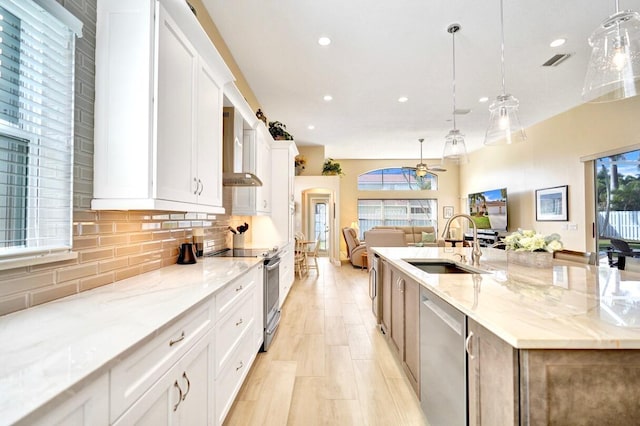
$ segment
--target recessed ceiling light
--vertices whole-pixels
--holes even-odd
[[[561,38],[558,39],[554,40],[550,43],[550,47],[558,47],[564,45],[567,39]]]
[[[328,102],[329,101],[330,101],[334,98],[330,95],[324,95],[323,99]]]
[[[314,130],[315,128],[315,126],[311,124],[310,126],[309,124],[307,128],[310,130]]]
[[[403,96],[399,98],[398,97],[398,102],[403,103],[408,101],[408,97],[404,96]]]
[[[331,45],[331,39],[323,36],[318,39],[318,44],[322,46],[328,46],[330,43]]]
[[[478,101],[482,103],[486,102],[490,99],[489,98],[485,96],[485,97],[478,98],[480,99]]]

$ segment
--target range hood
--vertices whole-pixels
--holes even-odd
[[[258,177],[251,173],[233,172],[223,172],[223,186],[241,186],[245,187],[258,186],[262,186],[263,184],[261,180]]]
[[[234,107],[224,107],[223,112],[223,186],[228,186],[255,187],[263,185],[262,181],[254,174],[247,171],[243,171],[243,136],[244,120],[241,114],[236,111]]]

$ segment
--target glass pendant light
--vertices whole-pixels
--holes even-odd
[[[516,143],[526,140],[526,134],[520,123],[518,112],[519,101],[511,95],[506,93],[505,80],[504,49],[504,29],[503,6],[503,0],[500,0],[501,45],[502,94],[497,96],[493,103],[489,106],[490,116],[489,124],[485,136],[485,145],[502,145]]]
[[[610,16],[602,22],[588,39],[592,51],[585,79],[582,95],[584,102],[605,102],[618,100],[634,96],[640,93],[640,14],[632,11],[620,11],[618,1],[615,1],[616,13]]]
[[[467,152],[464,137],[456,127],[456,115],[455,64],[455,33],[459,31],[461,28],[460,24],[451,24],[447,29],[448,33],[452,34],[453,56],[452,66],[453,72],[452,86],[453,100],[453,129],[448,134],[445,139],[445,143],[443,153],[443,162],[447,162],[457,164],[462,164],[467,162]]]

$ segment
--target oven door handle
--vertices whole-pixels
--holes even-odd
[[[273,270],[279,267],[281,260],[279,259],[276,263],[267,265],[265,267],[266,270],[269,271]]]
[[[265,330],[266,334],[270,335],[274,334],[279,324],[281,317],[281,311],[277,310],[273,318],[268,326]]]

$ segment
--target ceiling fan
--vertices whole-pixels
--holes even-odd
[[[431,189],[431,180],[426,178],[429,172],[444,172],[447,170],[440,165],[429,166],[423,162],[422,155],[422,145],[425,139],[421,138],[419,139],[420,145],[420,162],[414,167],[402,167],[402,172],[410,187],[412,182],[409,178],[413,176],[418,190],[422,190]]]
[[[424,178],[428,172],[444,172],[448,170],[440,165],[429,166],[423,162],[422,155],[422,148],[424,140],[425,139],[421,138],[417,140],[419,140],[420,144],[420,162],[414,167],[403,167],[402,170],[409,170],[415,173],[416,180]]]

